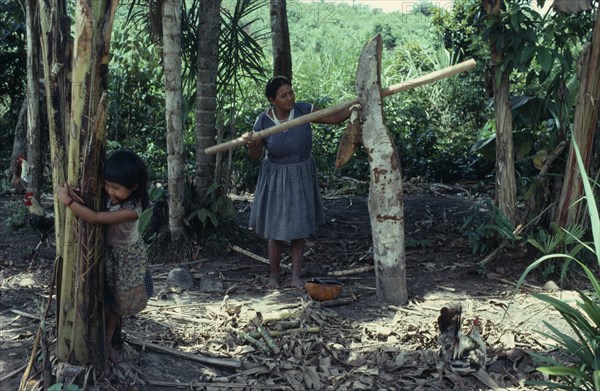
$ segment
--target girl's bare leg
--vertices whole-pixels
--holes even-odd
[[[123,356],[116,350],[112,344],[112,340],[120,315],[108,308],[107,307],[105,316],[106,318],[106,343],[109,360],[114,363],[118,363],[123,360]]]
[[[282,246],[282,241],[276,240],[268,240],[268,253],[270,265],[270,279],[267,285],[267,289],[276,289],[280,287],[279,278],[280,280],[280,266]]]
[[[291,241],[290,249],[292,261],[292,273],[291,286],[297,288],[302,288],[304,285],[303,281],[300,278],[303,260],[304,251],[305,245],[305,239],[296,239]]]

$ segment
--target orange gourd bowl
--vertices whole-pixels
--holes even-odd
[[[325,301],[332,300],[337,298],[341,295],[343,284],[341,281],[334,279],[326,279],[313,278],[313,279],[305,282],[305,289],[308,294],[313,300],[318,301]]]

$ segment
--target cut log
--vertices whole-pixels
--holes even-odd
[[[161,353],[205,364],[231,368],[240,368],[242,364],[240,360],[211,357],[196,353],[195,354],[183,352],[178,350],[150,343],[138,341],[138,340],[129,336],[126,339],[131,345]]]
[[[269,265],[270,263],[268,259],[251,252],[240,247],[236,245],[232,245],[231,249],[237,252],[247,256],[253,259],[266,264]],[[281,267],[284,268],[289,269],[292,267],[291,266],[287,264],[283,265],[282,263]]]
[[[395,145],[384,123],[380,86],[381,55],[383,42],[381,36],[378,35],[365,45],[360,57],[356,80],[356,88],[361,107],[361,120],[363,131],[363,143],[368,156],[370,171],[370,183],[368,205],[372,232],[375,267],[377,296],[380,301],[398,305],[405,304],[408,300],[406,281],[406,259],[404,239],[404,219],[402,181],[400,162]]]
[[[393,85],[387,88],[381,90],[381,96],[384,97],[397,93],[418,87],[422,85],[431,83],[441,79],[446,78],[471,69],[475,67],[476,63],[473,59],[471,59],[430,73],[415,79]],[[297,126],[314,121],[340,111],[347,110],[352,106],[358,103],[360,99],[356,98],[325,109],[319,110],[276,126],[263,130],[259,132],[251,133],[253,140],[261,139]],[[238,138],[206,148],[204,152],[207,154],[213,154],[231,149],[245,144],[247,133]]]
[[[375,268],[374,266],[370,265],[371,266],[367,266],[350,269],[329,272],[328,275],[335,276],[337,277],[350,275],[354,274],[358,274],[374,270]]]

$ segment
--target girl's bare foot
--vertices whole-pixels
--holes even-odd
[[[109,359],[112,363],[119,363],[123,361],[123,355],[119,352],[113,347],[109,345],[108,349],[108,353]]]
[[[271,290],[280,288],[279,277],[273,276],[271,276],[269,281],[266,286],[267,288]]]

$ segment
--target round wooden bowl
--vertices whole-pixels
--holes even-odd
[[[315,278],[305,282],[305,289],[308,294],[313,300],[320,301],[326,301],[335,299],[339,297],[342,291],[343,283],[337,280],[333,279],[321,279]]]

